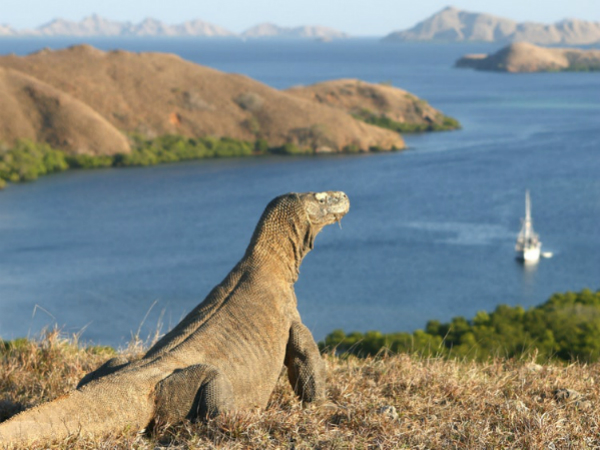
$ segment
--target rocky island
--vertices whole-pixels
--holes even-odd
[[[509,72],[513,73],[528,72],[573,71],[600,71],[600,50],[586,50],[571,48],[546,48],[527,43],[521,42],[511,44],[492,54],[477,54],[465,55],[456,62],[455,66],[459,68],[472,68],[478,70]]]
[[[415,41],[462,42],[518,42],[522,41],[545,45],[588,45],[600,42],[600,23],[576,19],[567,19],[551,24],[528,22],[518,22],[510,19],[483,13],[466,11],[450,6],[420,22],[410,29],[392,32],[385,37],[385,41],[394,42]]]

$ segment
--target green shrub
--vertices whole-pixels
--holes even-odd
[[[74,169],[91,169],[107,167],[112,167],[114,160],[114,156],[104,155],[95,156],[83,154],[81,155],[67,155],[65,158],[68,164],[69,168]]]
[[[290,142],[282,146],[271,148],[265,139],[259,139],[253,142],[224,137],[218,138],[214,137],[190,138],[179,135],[165,135],[152,139],[145,138],[138,134],[133,134],[129,136],[132,149],[130,153],[111,155],[66,155],[63,151],[54,149],[47,144],[23,140],[17,141],[13,147],[7,150],[0,150],[0,189],[4,188],[7,182],[18,182],[34,180],[38,177],[49,173],[63,171],[69,169],[86,169],[114,167],[149,166],[159,164],[207,158],[238,157],[270,153],[294,155],[312,153],[310,147],[300,147]]]
[[[25,338],[18,338],[11,341],[0,340],[0,354],[9,352],[13,350],[20,350],[29,347],[30,343],[29,339]]]
[[[258,94],[254,92],[246,92],[237,96],[233,101],[238,104],[239,107],[247,111],[254,112],[259,111],[262,107],[264,103],[264,98]]]
[[[448,116],[444,116],[442,122],[441,128],[438,130],[440,131],[459,129],[461,128],[461,125],[459,121],[453,118]]]
[[[295,144],[291,143],[287,143],[282,146],[271,148],[270,153],[276,154],[291,155],[295,155],[312,153],[311,149],[307,147],[300,147]]]
[[[346,352],[361,356],[372,355],[384,350],[480,360],[486,360],[492,357],[536,357],[541,361],[552,359],[589,362],[600,360],[600,291],[594,292],[586,288],[578,293],[555,294],[544,304],[526,310],[519,306],[500,305],[491,313],[479,311],[471,321],[461,317],[455,317],[448,323],[442,323],[436,320],[429,321],[424,330],[418,330],[413,333],[399,333],[385,334],[374,332],[345,334],[342,330],[337,330],[328,335],[320,344],[321,348],[337,348],[337,352]]]
[[[460,129],[461,127],[460,123],[455,119],[448,116],[440,116],[441,123],[403,123],[395,121],[383,114],[379,115],[367,109],[363,109],[353,115],[353,117],[369,124],[401,133],[416,133],[434,131],[446,131]]]
[[[343,152],[346,153],[358,153],[360,152],[360,148],[359,145],[355,144],[349,144],[343,148]]]
[[[151,140],[136,140],[131,153],[126,155],[120,155],[114,166],[149,165],[214,157],[250,156],[253,152],[255,146],[249,142],[226,137],[220,138],[207,137],[203,138],[189,138],[177,135],[167,135]]]
[[[0,154],[0,179],[6,181],[15,182],[32,181],[45,174],[67,170],[69,166],[66,160],[63,152],[53,149],[48,144],[42,143],[37,143],[27,140],[18,140],[12,148]]]
[[[264,139],[257,139],[255,142],[254,147],[254,151],[259,154],[264,154],[268,153],[270,147],[268,142]]]
[[[600,63],[596,62],[589,61],[587,62],[578,62],[571,64],[566,68],[558,71],[588,72],[600,71]]]
[[[214,148],[214,157],[233,157],[248,156],[252,155],[253,151],[253,146],[248,142],[224,137],[218,140]]]

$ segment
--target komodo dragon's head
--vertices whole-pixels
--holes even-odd
[[[315,231],[319,231],[325,226],[340,221],[345,214],[349,211],[349,200],[345,193],[340,191],[327,191],[327,192],[296,194],[304,206],[309,222]]]
[[[313,247],[315,237],[325,226],[340,221],[349,210],[350,205],[349,200],[345,193],[340,191],[327,191],[325,192],[291,193],[280,196],[271,201],[265,210],[256,228],[249,248],[250,252],[257,250],[266,253],[287,254],[289,259],[293,259],[296,274],[303,258]]]

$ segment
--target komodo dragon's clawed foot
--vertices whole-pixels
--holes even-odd
[[[156,391],[156,417],[163,423],[177,423],[186,419],[194,421],[216,416],[221,413],[235,409],[233,390],[230,381],[223,373],[213,366],[204,364],[187,367],[188,368],[177,370],[158,384]]]

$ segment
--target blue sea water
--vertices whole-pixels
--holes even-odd
[[[423,327],[428,319],[448,320],[455,315],[470,317],[480,310],[492,310],[500,303],[529,306],[544,302],[553,292],[600,287],[600,73],[501,74],[454,69],[451,64],[463,54],[496,51],[492,44],[388,44],[366,39],[327,43],[174,39],[122,40],[98,39],[89,42],[103,49],[123,48],[135,51],[165,51],[225,71],[246,74],[278,89],[335,78],[358,78],[372,82],[390,82],[427,100],[434,106],[462,122],[461,131],[405,136],[410,149],[398,153],[294,158],[276,157],[203,161],[140,169],[78,171],[46,177],[34,183],[11,186],[0,194],[0,337],[6,339],[37,334],[43,327],[58,325],[67,333],[80,333],[83,341],[122,346],[138,331],[142,337],[152,334],[160,321],[165,332],[205,297],[241,257],[264,206],[273,197],[284,192],[333,189],[346,191],[353,205],[341,228],[330,226],[317,238],[315,250],[306,257],[296,289],[302,318],[318,340],[334,329],[357,330],[408,331]],[[514,260],[514,244],[524,210],[525,189],[531,190],[535,229],[540,233],[544,250],[554,252],[554,257],[527,268]],[[61,48],[76,40],[2,39],[0,53],[27,53],[45,47]]]

